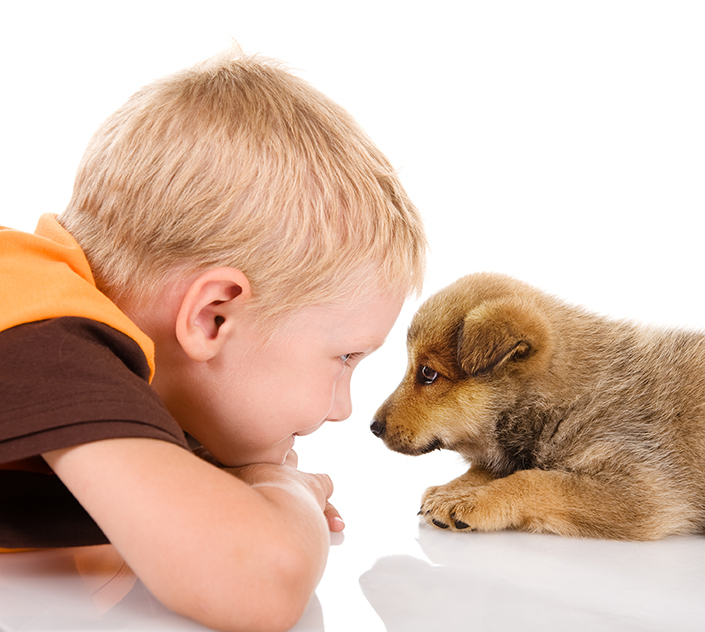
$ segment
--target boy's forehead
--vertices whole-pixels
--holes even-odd
[[[334,304],[304,308],[294,316],[294,332],[305,330],[312,334],[341,340],[365,350],[373,350],[379,348],[384,342],[400,311],[404,301],[403,297],[386,294],[380,294],[351,305]]]

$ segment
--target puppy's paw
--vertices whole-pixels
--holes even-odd
[[[421,508],[419,515],[428,523],[438,528],[456,531],[491,531],[504,529],[512,526],[512,517],[502,502],[500,498],[493,498],[491,490],[488,486],[467,486],[461,490],[457,484],[451,484],[432,487],[428,488],[423,496]]]
[[[429,487],[422,497],[421,507],[419,514],[427,523],[438,528],[444,529],[473,531],[472,521],[467,522],[466,517],[471,514],[474,509],[474,494],[464,494],[462,500],[457,490],[448,490],[446,485]]]

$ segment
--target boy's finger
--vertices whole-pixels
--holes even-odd
[[[284,462],[284,465],[295,468],[297,468],[298,464],[298,456],[292,448],[288,453]]]
[[[345,524],[336,508],[332,504],[328,502],[324,510],[324,514],[328,522],[330,532],[341,532],[345,528]]]

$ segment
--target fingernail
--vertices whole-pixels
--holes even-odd
[[[342,519],[338,517],[333,517],[330,523],[330,526],[331,530],[337,532],[341,531],[345,528],[345,524],[343,520]]]

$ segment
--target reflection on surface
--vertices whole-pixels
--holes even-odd
[[[206,629],[169,611],[157,601],[136,577],[111,545],[67,549],[56,549],[0,555],[0,629],[9,632],[17,631],[111,629],[167,630],[204,630]]]
[[[56,549],[0,555],[0,628],[2,632],[65,630],[138,630],[144,632],[163,630],[206,631],[205,627],[169,611],[146,589],[111,545],[67,549]],[[320,632],[324,629],[322,609],[318,599],[314,596],[299,623],[294,629],[298,632]]]
[[[323,632],[325,628],[322,608],[318,597],[314,594],[299,622],[292,628],[291,632]]]
[[[705,537],[674,537],[655,543],[622,543],[517,533],[450,533],[421,526],[401,542],[396,555],[368,555],[369,540],[358,542],[354,534],[332,552],[330,570],[293,632],[367,632],[385,629],[389,632],[417,632],[450,628],[488,632],[520,629],[525,632],[542,630],[619,632],[701,631],[705,626]],[[177,630],[202,631],[206,628],[170,612],[157,601],[129,569],[111,546],[105,546],[0,555],[0,631],[5,632],[47,632],[63,630]]]
[[[705,622],[705,572],[705,539],[697,537],[675,537],[652,543],[631,543],[568,539],[554,536],[505,532],[491,534],[442,532],[421,526],[418,541],[429,561],[405,555],[383,557],[359,579],[363,593],[384,622],[388,632],[425,632],[437,626],[484,630],[585,630],[702,630]]]
[[[116,551],[113,547],[96,547],[98,550],[86,549],[77,551],[74,555],[75,568],[85,585],[96,606],[97,612],[102,615],[121,602],[132,589],[137,581],[137,577]]]

